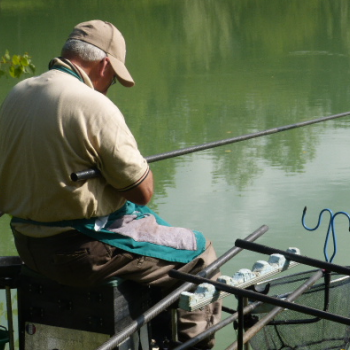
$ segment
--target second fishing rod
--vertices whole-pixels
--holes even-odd
[[[217,147],[251,139],[293,129],[303,127],[305,126],[343,117],[350,115],[350,111],[342,113],[319,118],[278,127],[273,128],[258,132],[235,137],[212,142],[168,152],[146,157],[145,159],[150,163],[155,162],[161,160],[168,159],[183,155],[192,153]],[[90,169],[82,170],[77,172],[73,172],[70,176],[72,181],[77,181],[86,180],[90,178],[94,178],[100,176],[100,171],[96,168],[92,168]]]

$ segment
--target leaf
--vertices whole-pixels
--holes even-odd
[[[14,66],[10,66],[9,69],[9,73],[11,77],[16,78],[15,71],[15,67]]]
[[[33,73],[35,72],[35,67],[31,60],[31,58],[26,52],[23,56],[19,55],[13,55],[11,59],[11,57],[8,50],[6,50],[0,61],[0,77],[5,76],[3,75],[8,75],[13,78],[21,78],[22,74]],[[6,64],[8,69],[3,69],[2,65]]]
[[[31,64],[29,66],[30,71],[34,74],[35,73],[35,69],[36,69],[35,65]]]
[[[20,78],[21,74],[22,76],[23,71],[23,67],[21,66],[17,66],[15,69],[15,74],[16,78]]]
[[[25,67],[29,65],[30,61],[29,57],[27,56],[24,56],[20,57],[20,63],[22,66],[26,66]]]
[[[20,65],[20,57],[17,55],[13,55],[12,58],[12,64],[15,65]]]
[[[6,50],[5,53],[4,58],[6,61],[10,61],[11,59],[10,55],[8,50]]]

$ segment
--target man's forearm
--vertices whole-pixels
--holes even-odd
[[[129,191],[122,192],[123,197],[132,202],[139,205],[146,205],[151,199],[153,195],[154,189],[153,174],[151,170],[149,170],[149,172],[146,178],[137,186],[132,189],[128,190]]]

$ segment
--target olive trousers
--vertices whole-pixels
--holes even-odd
[[[164,296],[182,283],[168,276],[168,272],[173,269],[192,274],[196,274],[215,260],[216,256],[214,249],[210,241],[207,241],[206,250],[199,256],[187,264],[175,263],[155,258],[130,253],[104,243],[95,240],[75,230],[70,231],[46,238],[35,238],[26,236],[13,229],[15,244],[19,255],[25,264],[31,269],[50,279],[54,280],[61,284],[75,287],[89,287],[94,286],[106,279],[116,277],[159,288]],[[179,341],[183,342],[194,337],[221,320],[221,301],[217,301],[198,310],[190,312],[178,309],[178,335]],[[214,345],[214,337],[209,338],[195,346],[204,349],[211,349]],[[211,278],[216,279],[219,275],[219,271]]]

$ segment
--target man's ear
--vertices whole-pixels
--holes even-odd
[[[109,70],[108,66],[110,65],[110,61],[108,57],[106,57],[100,61],[99,68],[99,72],[101,77],[104,77],[108,72],[108,68]]]

